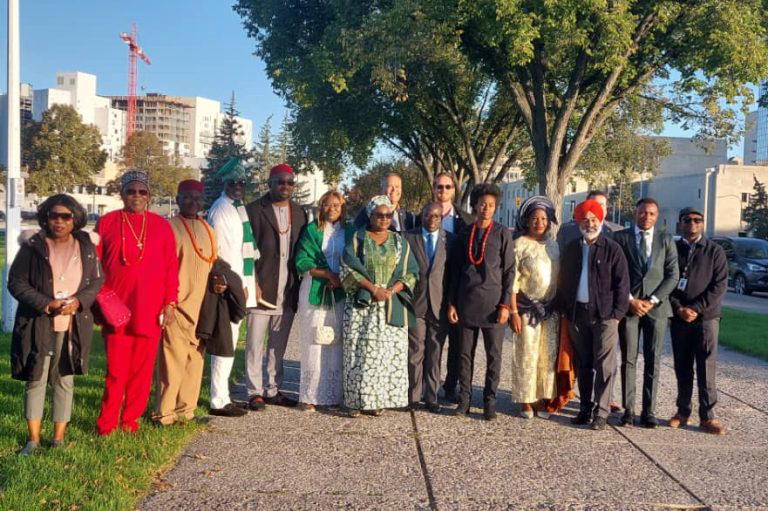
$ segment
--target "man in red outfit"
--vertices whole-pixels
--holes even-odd
[[[131,311],[130,322],[116,329],[105,325],[102,331],[106,346],[107,372],[101,410],[96,425],[99,436],[107,436],[119,427],[124,431],[135,432],[138,428],[138,420],[146,409],[151,386],[154,366],[162,330],[174,320],[178,289],[178,263],[173,232],[165,218],[147,211],[150,198],[148,175],[143,171],[129,168],[122,177],[121,197],[125,208],[102,216],[94,229],[101,235],[100,251],[105,277],[105,288],[112,290]]]

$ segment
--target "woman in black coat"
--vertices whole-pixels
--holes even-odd
[[[87,373],[93,328],[92,306],[104,280],[96,252],[97,234],[90,235],[82,230],[86,223],[86,212],[76,200],[68,195],[60,194],[49,198],[38,207],[38,221],[42,230],[25,230],[20,237],[21,247],[9,271],[8,286],[10,293],[19,301],[12,338],[11,365],[13,378],[26,382],[24,396],[29,438],[26,446],[20,451],[20,455],[30,455],[40,446],[40,433],[47,383],[53,387],[53,413],[54,429],[52,447],[63,446],[64,434],[71,415],[74,380],[73,375]]]

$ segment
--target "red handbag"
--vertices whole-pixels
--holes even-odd
[[[103,326],[109,326],[115,329],[119,328],[125,325],[130,321],[131,315],[130,309],[125,305],[117,294],[113,290],[103,287],[96,296],[96,301],[98,312],[95,318],[97,322]]]

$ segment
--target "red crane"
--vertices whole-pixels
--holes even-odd
[[[141,58],[147,65],[151,64],[149,57],[143,52],[142,48],[138,45],[136,24],[134,22],[130,33],[121,32],[120,37],[129,47],[129,74],[127,104],[126,135],[126,141],[129,140],[135,129],[136,107],[137,77],[138,72],[137,65],[137,57]]]

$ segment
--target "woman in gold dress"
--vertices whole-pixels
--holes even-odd
[[[527,199],[520,207],[516,228],[521,235],[515,240],[515,277],[512,296],[510,324],[513,331],[512,354],[512,375],[511,394],[512,400],[521,404],[520,416],[530,420],[535,413],[542,418],[549,418],[545,404],[556,395],[555,368],[557,359],[559,339],[559,318],[552,306],[552,301],[555,297],[559,259],[558,243],[550,235],[551,225],[557,221],[552,203],[545,197],[538,196]]]

